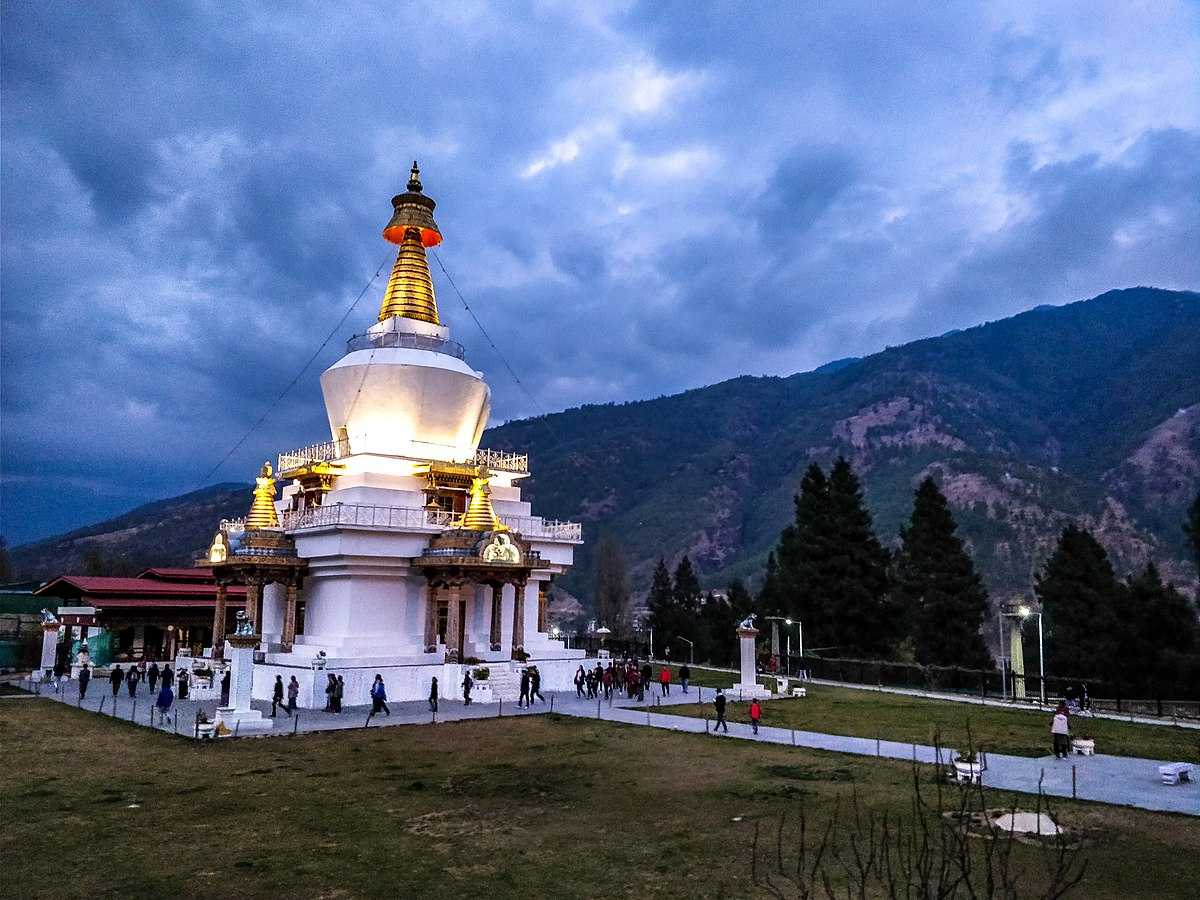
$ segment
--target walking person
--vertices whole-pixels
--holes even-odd
[[[756,698],[752,700],[749,710],[750,719],[753,732],[757,736],[762,714],[762,708],[759,700]]]
[[[286,710],[290,718],[295,713],[297,706],[298,695],[300,687],[298,681],[293,674],[290,679],[287,689],[287,703]]]
[[[126,677],[126,684],[129,697],[133,698],[136,696],[137,688],[140,678],[140,674],[138,670],[134,665],[129,667]]]
[[[435,675],[431,681],[431,686],[428,701],[430,711],[435,714],[438,710],[438,680]]]
[[[85,664],[80,669],[78,676],[78,692],[81,699],[85,697],[88,685],[91,677],[90,668]]]
[[[169,687],[173,686],[174,674],[169,664],[166,664],[162,669],[160,674],[162,685]]]
[[[547,702],[540,691],[540,672],[535,665],[530,668],[530,706],[534,697],[540,700],[543,704]]]
[[[220,705],[224,707],[228,707],[229,703],[231,679],[231,667],[226,667],[220,683]]]
[[[680,681],[682,688],[682,692],[687,695],[688,692],[688,687],[690,679],[690,670],[689,665],[685,664],[680,667],[679,674]]]
[[[464,705],[469,706],[471,703],[471,690],[473,683],[469,669],[464,671],[464,677],[462,682],[462,686]]]
[[[577,670],[574,677],[574,682],[577,693],[577,698],[583,698],[584,694],[583,693],[586,678],[584,668],[581,664]]]
[[[327,699],[324,709],[325,712],[334,712],[334,698],[337,687],[336,676],[332,673],[327,674],[327,684],[324,690]]]
[[[159,723],[162,725],[174,702],[174,695],[170,684],[164,679],[155,702],[155,706],[158,711],[160,716]]]
[[[1051,729],[1053,751],[1056,759],[1066,759],[1069,755],[1069,718],[1066,703],[1060,703],[1052,720]]]
[[[55,662],[54,673],[56,681],[56,693],[62,694],[64,677],[66,672],[66,668],[61,659]]]
[[[156,661],[152,661],[147,673],[148,688],[151,695],[155,695],[156,690],[160,675],[160,671]]]
[[[670,671],[668,667],[664,666],[660,669],[660,696],[668,696],[670,693]]]
[[[640,693],[644,693],[645,690],[651,689],[653,674],[653,670],[648,660],[642,667],[640,673],[640,685],[641,689]],[[639,700],[645,699],[643,696],[639,696]]]
[[[190,683],[190,677],[189,670],[183,669],[178,672],[177,681],[177,691],[179,700],[187,699]]]
[[[335,704],[334,713],[342,713],[342,705],[345,689],[343,676],[338,675],[337,678],[337,688],[335,694]]]
[[[723,728],[725,733],[728,734],[728,725],[726,721],[726,706],[727,700],[722,689],[717,689],[714,704],[716,715],[716,720],[713,731],[715,735],[718,729]]]
[[[372,709],[368,716],[368,723],[370,718],[382,711],[390,718],[390,710],[386,704],[387,697],[385,684],[380,674],[376,674],[374,682],[370,690],[370,695],[372,703]]]
[[[273,688],[272,705],[270,717],[276,717],[278,706],[284,702],[285,690],[281,675],[276,675],[275,682]],[[164,685],[167,683],[164,678]]]
[[[110,672],[109,677],[113,699],[117,698],[120,688],[124,681],[124,673],[120,665],[115,665]]]
[[[520,691],[518,705],[519,708],[530,706],[530,676],[528,668],[524,668],[521,673],[520,680]]]
[[[604,671],[603,678],[603,693],[605,701],[611,701],[613,689],[614,673],[611,663]]]

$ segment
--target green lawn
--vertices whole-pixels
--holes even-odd
[[[926,699],[891,693],[809,684],[807,698],[770,700],[765,703],[763,724],[828,733],[932,745],[938,733],[942,744],[964,750],[970,742],[986,751],[1027,756],[1042,756],[1050,754],[1049,716],[1043,713]],[[1200,761],[1200,730],[1160,725],[1139,725],[1098,718],[1088,719],[1075,718],[1071,724],[1076,737],[1086,732],[1095,739],[1100,753],[1180,761]],[[663,707],[657,711],[694,716],[712,715],[711,702],[705,706]],[[730,714],[732,720],[748,720],[746,704],[733,703]],[[729,686],[732,676],[727,676],[722,686]]]
[[[809,836],[819,834],[837,806],[844,812],[855,795],[866,812],[905,817],[912,799],[912,768],[907,764],[553,716],[363,730],[201,745],[43,700],[0,703],[0,795],[5,823],[0,832],[0,894],[25,898],[300,897],[761,897],[747,877],[755,821],[772,834],[779,816],[805,809]],[[1093,833],[1084,885],[1070,898],[1158,898],[1187,895],[1200,849],[1200,820],[1092,804],[1056,803],[1060,823]],[[1044,847],[1015,846],[1013,863],[1027,883],[1041,879],[1049,853]],[[988,792],[988,802],[999,807],[1012,797]]]

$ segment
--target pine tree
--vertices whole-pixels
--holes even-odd
[[[1043,607],[1047,671],[1066,677],[1085,677],[1112,680],[1118,675],[1116,661],[1122,636],[1118,627],[1117,611],[1123,592],[1104,549],[1091,533],[1072,524],[1064,527],[1055,550],[1035,579],[1035,592]]]
[[[763,614],[787,616],[803,620],[813,628],[815,633],[825,632],[829,617],[829,608],[825,597],[817,592],[820,581],[818,573],[828,556],[830,547],[829,486],[824,473],[816,463],[809,465],[801,481],[800,492],[794,496],[794,521],[783,529],[775,549],[768,557],[766,572],[757,606]]]
[[[756,606],[765,614],[779,614],[783,603],[783,590],[775,552],[771,551],[768,555],[763,581],[758,594]]]
[[[1200,572],[1200,490],[1196,496],[1187,513],[1187,519],[1183,527],[1184,531],[1188,535],[1190,547],[1198,572]]]
[[[627,569],[623,552],[612,534],[604,534],[597,544],[593,565],[593,582],[595,593],[595,605],[597,618],[600,624],[607,626],[616,634],[624,634],[630,596]]]
[[[647,602],[650,614],[649,625],[654,631],[657,645],[663,647],[668,646],[689,624],[677,600],[670,573],[664,559],[660,558],[653,574],[652,583]],[[690,634],[683,634],[692,639]]]
[[[816,604],[828,611],[828,633],[815,635],[815,642],[835,645],[841,654],[875,658],[885,656],[897,642],[895,614],[890,598],[889,564],[891,556],[874,535],[871,517],[865,505],[860,483],[848,461],[840,456],[832,468],[829,479],[829,537],[815,574],[818,582],[813,589]]]
[[[917,661],[926,665],[948,665],[989,669],[993,664],[980,633],[988,608],[988,595],[970,557],[965,550],[946,499],[932,479],[927,477],[916,490],[910,522],[901,529],[901,546],[895,561],[895,595],[905,631],[910,636]]]
[[[674,595],[676,603],[685,610],[694,610],[699,603],[702,593],[700,583],[689,558],[686,554],[679,562],[674,575]]]
[[[1196,611],[1191,601],[1171,584],[1163,582],[1157,569],[1151,562],[1140,574],[1129,579],[1123,600],[1125,607],[1121,619],[1129,625],[1116,666],[1120,684],[1127,695],[1162,698],[1183,684],[1187,657],[1200,650],[1200,626],[1197,622]]]

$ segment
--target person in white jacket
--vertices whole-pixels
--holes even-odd
[[[1069,755],[1069,717],[1065,704],[1060,703],[1052,720],[1051,729],[1053,751],[1056,759],[1066,759]]]

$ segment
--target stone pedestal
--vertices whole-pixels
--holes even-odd
[[[225,645],[225,657],[231,667],[229,706],[217,708],[215,723],[222,724],[232,732],[241,735],[273,731],[274,724],[270,719],[264,718],[261,712],[251,707],[253,680],[254,653],[260,639],[260,635],[228,635]]]
[[[56,661],[57,648],[60,626],[59,622],[47,622],[42,625],[43,633],[42,649],[39,666],[33,673],[33,680],[39,681],[53,671]]]
[[[740,647],[740,678],[738,683],[734,685],[726,692],[733,699],[769,698],[772,693],[757,682],[756,671],[756,653],[755,640],[759,631],[751,627],[740,627],[736,630]]]

